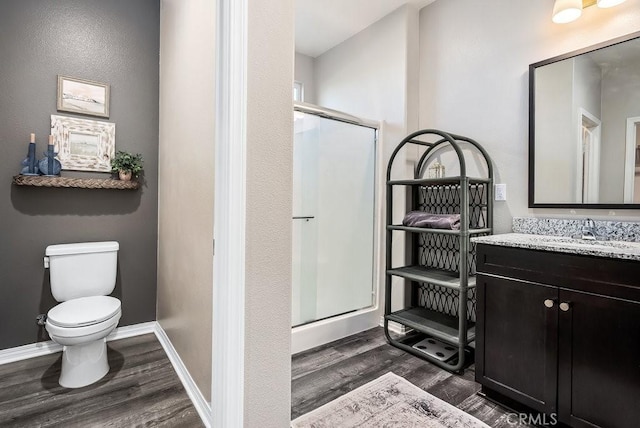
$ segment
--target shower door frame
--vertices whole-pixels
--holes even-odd
[[[385,188],[382,173],[383,169],[383,142],[381,137],[383,129],[383,123],[359,118],[346,113],[313,105],[308,103],[294,102],[294,111],[313,115],[328,119],[373,129],[375,158],[374,173],[374,218],[373,239],[372,306],[308,323],[292,328],[291,337],[291,353],[294,354],[380,325],[383,307],[382,296],[380,286],[384,281],[382,239],[384,235],[384,197],[381,193]]]

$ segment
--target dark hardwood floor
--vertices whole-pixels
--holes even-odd
[[[481,388],[474,380],[474,365],[466,369],[463,375],[454,375],[427,362],[392,346],[387,344],[382,327],[369,330],[292,356],[292,401],[291,416],[292,420],[345,394],[352,390],[369,382],[388,372],[393,372],[426,391],[474,416],[492,427],[505,428],[530,426],[518,424],[515,415],[509,416],[510,411],[476,394]]]
[[[67,389],[59,386],[60,354],[49,355],[0,366],[0,427],[122,427],[145,426],[172,427],[199,427],[203,425],[164,351],[153,334],[108,342],[110,371],[105,378],[93,385],[78,389]],[[435,396],[465,411],[493,427],[504,428],[527,426],[514,424],[514,418],[508,420],[510,411],[477,395],[480,387],[474,380],[473,365],[462,375],[455,375],[387,344],[380,327],[292,356],[292,420],[390,371],[404,378]]]
[[[137,426],[172,427],[199,427],[204,426],[164,351],[154,335],[148,334],[131,338],[108,342],[108,356],[111,369],[107,376],[95,384],[80,389],[67,389],[58,385],[61,362],[60,353],[7,364],[0,366],[0,427],[132,427]]]

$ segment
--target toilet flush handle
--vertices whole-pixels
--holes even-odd
[[[49,268],[49,258],[50,257],[46,256],[44,258],[44,268],[47,269]]]

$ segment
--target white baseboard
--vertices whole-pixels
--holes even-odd
[[[164,349],[187,393],[204,424],[208,428],[212,426],[212,416],[211,405],[206,400],[200,391],[175,349],[166,333],[159,323],[155,322],[155,327],[154,331],[160,343]]]
[[[107,341],[118,340],[145,334],[154,334],[162,346],[193,404],[206,427],[212,426],[211,406],[202,395],[163,329],[156,321],[143,323],[120,327],[116,329],[107,337]],[[62,351],[62,346],[50,340],[2,350],[0,350],[0,365],[60,352]]]
[[[155,326],[157,323],[156,321],[147,322],[131,325],[118,328],[107,337],[107,341],[117,340],[146,334],[155,333]]]
[[[62,346],[50,340],[49,341],[39,342],[6,349],[0,351],[0,365],[37,357],[55,353],[62,351]]]
[[[62,346],[50,340],[6,349],[0,351],[0,365],[50,354],[56,353],[62,351]],[[156,321],[143,323],[127,326],[117,328],[107,337],[107,341],[122,339],[139,335],[154,333]]]
[[[412,331],[414,330],[410,328],[409,328],[402,324],[393,321],[389,321],[388,324],[389,331],[396,333],[396,334],[405,335]],[[384,328],[384,317],[380,317],[380,321],[379,325]]]

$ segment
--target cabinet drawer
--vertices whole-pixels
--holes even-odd
[[[581,291],[640,302],[640,262],[627,260],[524,249],[482,244],[477,244],[477,272],[487,274],[501,276],[557,286],[562,288]]]

